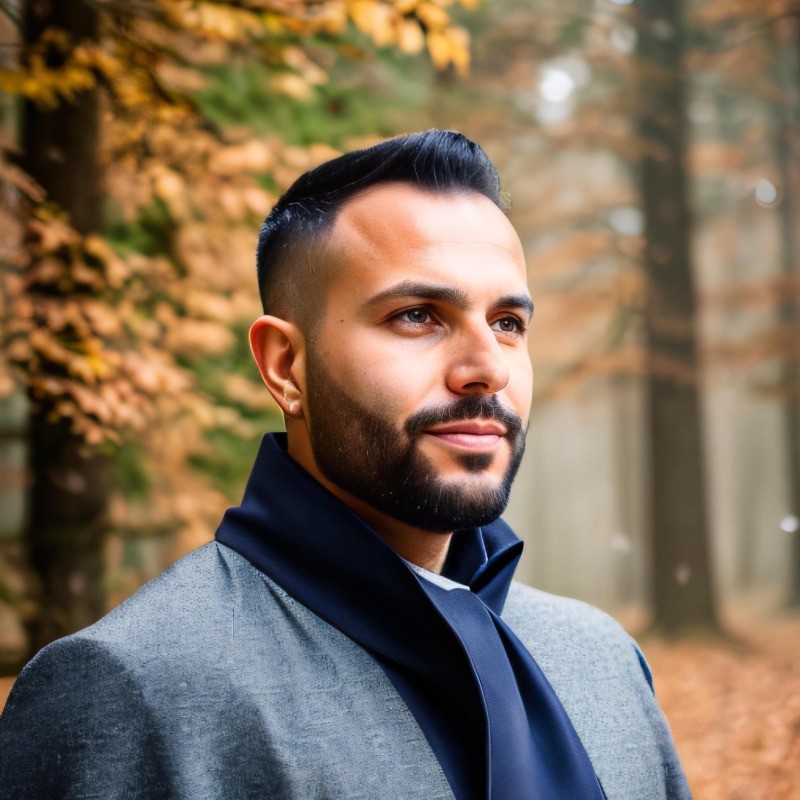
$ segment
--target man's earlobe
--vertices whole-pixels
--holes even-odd
[[[301,415],[302,412],[301,393],[293,376],[291,376],[286,382],[283,394],[283,398],[286,404],[281,404],[285,414],[294,417]]]
[[[250,341],[251,351],[265,385],[273,398],[287,416],[297,417],[301,412],[304,382],[305,340],[301,331],[295,323],[270,315],[264,315],[255,320],[250,330]]]

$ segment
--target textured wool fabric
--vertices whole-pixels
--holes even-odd
[[[217,542],[190,553],[93,626],[43,649],[17,679],[0,722],[0,799],[7,800],[54,798],[181,798],[270,798],[274,800],[453,800],[452,790],[418,725],[381,668],[365,650],[300,604],[241,556]],[[655,701],[634,643],[610,617],[582,603],[550,595],[513,583],[502,616],[541,667],[568,712],[610,800],[683,800],[690,796],[664,719]]]
[[[503,522],[455,535],[445,567],[447,577],[470,586],[468,590],[429,585],[349,510],[287,458],[277,438],[265,437],[242,505],[226,512],[216,541],[186,556],[95,625],[47,647],[21,672],[0,721],[0,798],[273,798],[291,800],[458,798],[506,798],[491,790],[493,764],[519,797],[589,800],[601,784],[609,800],[683,800],[690,795],[640,651],[612,619],[591,607],[510,583],[521,545]],[[559,793],[557,778],[545,795],[522,784],[516,757],[527,757],[529,746],[567,766],[573,752],[590,780]],[[480,698],[488,686],[494,693],[494,721]],[[521,738],[510,734],[512,725],[533,735],[514,757]],[[514,693],[540,698],[525,708],[512,702]],[[463,669],[466,652],[482,675]],[[497,669],[503,651],[510,660]]]

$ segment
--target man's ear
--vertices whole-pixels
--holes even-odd
[[[264,315],[255,320],[249,334],[251,350],[265,385],[286,416],[295,418],[301,414],[305,397],[305,337],[297,325],[289,321],[271,315]]]

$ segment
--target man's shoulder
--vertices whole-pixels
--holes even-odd
[[[564,632],[592,634],[615,637],[622,635],[627,636],[617,621],[605,612],[583,601],[543,591],[516,581],[512,581],[507,600],[502,616],[506,621],[536,626],[555,627]]]
[[[586,675],[587,668],[593,675],[600,671],[606,673],[621,669],[639,679],[643,676],[651,686],[651,673],[635,641],[614,618],[605,612],[583,601],[553,594],[513,581],[503,614],[504,620],[543,666],[547,665],[551,671],[573,670],[580,666]]]
[[[47,661],[55,664],[91,656],[135,670],[152,663],[161,669],[173,660],[189,658],[213,658],[224,651],[233,632],[236,612],[243,602],[268,601],[271,593],[263,575],[241,556],[223,545],[211,542],[182,557],[91,626],[50,644],[39,653],[30,666]]]
[[[130,646],[137,641],[145,642],[150,635],[162,640],[171,632],[197,632],[198,627],[207,628],[222,623],[235,595],[235,591],[241,584],[258,580],[255,569],[243,558],[228,548],[215,542],[209,542],[179,559],[94,624],[76,634],[78,638],[112,645],[116,642]]]
[[[183,557],[94,624],[45,646],[23,669],[10,694],[6,712],[13,710],[19,701],[29,704],[38,698],[85,695],[91,685],[94,696],[104,696],[107,702],[162,702],[174,686],[204,691],[214,682],[215,690],[230,685],[233,675],[245,682],[252,677],[247,671],[250,661],[257,661],[260,679],[279,680],[283,673],[278,667],[288,656],[299,660],[300,644],[309,639],[308,628],[326,627],[321,636],[329,635],[328,626],[295,601],[242,556],[223,545],[212,541]]]

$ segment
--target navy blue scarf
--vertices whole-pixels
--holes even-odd
[[[454,534],[442,574],[471,588],[446,590],[418,576],[366,523],[302,469],[287,453],[284,434],[264,436],[241,505],[227,510],[215,538],[245,557],[301,603],[367,650],[376,659],[414,715],[459,800],[601,800],[604,796],[588,757],[564,709],[533,658],[500,617],[523,544],[502,521]]]

